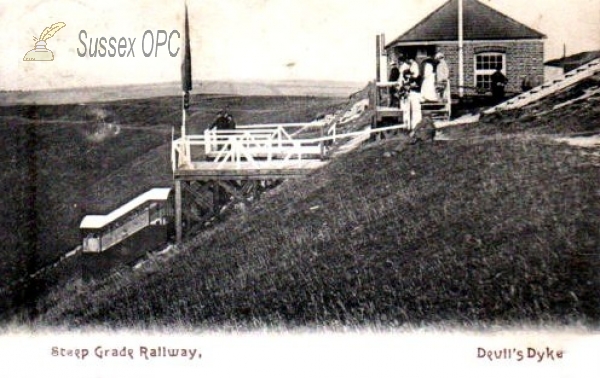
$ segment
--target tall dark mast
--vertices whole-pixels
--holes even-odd
[[[191,55],[189,32],[189,25],[187,3],[185,5],[184,53],[181,69],[182,81],[183,100],[182,109],[182,116],[181,137],[184,144],[182,153],[180,155],[180,163],[187,164],[190,160],[188,144],[186,142],[186,124],[187,112],[189,108],[190,98],[190,92],[192,89],[192,78]]]

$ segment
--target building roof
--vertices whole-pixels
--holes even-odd
[[[166,201],[172,188],[153,188],[137,197],[106,215],[89,215],[84,217],[80,225],[80,229],[100,229],[113,222],[147,202],[152,201]]]
[[[565,71],[569,71],[580,66],[600,57],[600,50],[596,50],[592,51],[587,51],[579,53],[566,57],[551,60],[546,62],[545,65],[558,67],[562,67]]]
[[[538,39],[546,38],[545,35],[527,26],[476,0],[463,0],[463,40],[505,40]],[[458,41],[458,0],[449,0],[412,28],[388,44],[386,48],[405,43],[423,42]]]

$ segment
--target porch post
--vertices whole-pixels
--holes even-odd
[[[175,206],[176,240],[176,245],[180,245],[182,241],[183,232],[182,231],[182,201],[181,180],[175,179]]]
[[[458,68],[459,84],[459,97],[463,98],[464,90],[464,61],[463,38],[463,0],[458,0]]]
[[[376,83],[380,82],[381,80],[381,65],[380,61],[381,45],[381,36],[377,34],[376,39]]]

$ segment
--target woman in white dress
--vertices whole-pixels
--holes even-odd
[[[436,91],[435,82],[435,74],[434,67],[433,63],[431,59],[425,59],[423,66],[423,78],[421,86],[421,93],[423,101],[438,101],[438,96]]]

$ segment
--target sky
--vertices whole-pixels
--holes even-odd
[[[375,36],[383,32],[389,42],[409,29],[447,0],[188,0],[194,80],[332,80],[365,82],[375,77]],[[184,1],[135,0],[85,1],[81,0],[0,0],[0,22],[5,32],[0,42],[0,90],[43,89],[179,81],[182,50],[174,57],[170,56],[167,46],[162,46],[149,57],[143,56],[143,47],[150,52],[150,37],[156,38],[158,30],[183,32]],[[486,4],[547,35],[545,60],[562,56],[564,43],[568,54],[600,48],[600,0],[480,0]],[[84,49],[81,40],[87,44],[101,37],[132,38],[135,57],[100,57],[78,56]],[[47,47],[56,55],[53,62],[23,62],[24,55],[35,46],[34,36],[39,37],[43,29],[59,21],[67,25],[47,41]],[[171,51],[175,52],[183,40],[172,34]],[[87,38],[81,36],[81,30],[86,30]],[[144,36],[146,30],[153,31]]]

